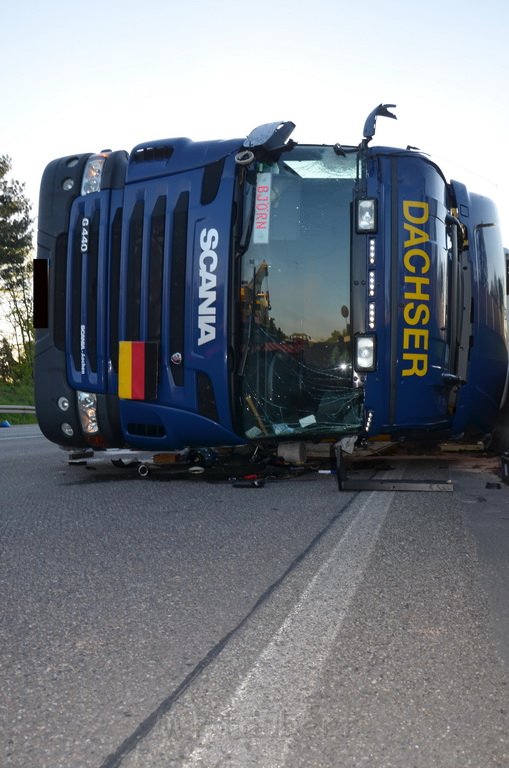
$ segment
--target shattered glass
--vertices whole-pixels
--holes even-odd
[[[251,240],[242,258],[241,306],[243,335],[243,356],[241,368],[241,410],[245,435],[251,439],[269,436],[323,436],[357,432],[361,424],[362,391],[353,385],[352,344],[350,314],[350,246],[351,208],[355,178],[355,155],[337,156],[331,147],[299,147],[283,155],[277,164],[263,167],[251,182],[256,191],[249,190],[249,215],[253,217]]]

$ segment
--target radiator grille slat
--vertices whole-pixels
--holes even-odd
[[[121,241],[122,219],[122,209],[118,208],[114,216],[111,228],[111,251],[110,274],[109,297],[109,353],[113,372],[118,372],[119,346],[119,327],[120,293],[119,289],[121,272]]]
[[[148,322],[148,341],[160,342],[161,338],[162,304],[162,294],[165,240],[166,196],[160,196],[157,200],[151,217],[150,232],[149,279]]]
[[[144,214],[144,201],[140,200],[135,204],[129,227],[127,262],[127,297],[126,332],[127,340],[140,340],[141,320],[142,253]]]
[[[172,366],[172,375],[176,386],[183,386],[184,382],[185,300],[186,273],[187,239],[189,208],[189,192],[182,192],[179,197],[173,215],[172,251],[171,258],[169,332],[169,344],[170,360],[173,356],[180,355],[180,364]]]
[[[81,233],[80,228],[76,227],[73,238],[71,258],[71,285],[69,293],[69,298],[71,302],[71,351],[74,367],[78,371],[82,371],[81,358],[81,312],[82,290],[82,262],[83,258],[81,250]]]
[[[91,220],[89,238],[88,249],[86,257],[86,269],[87,273],[86,282],[86,323],[87,327],[86,340],[86,347],[88,363],[92,372],[97,372],[97,337],[98,323],[97,319],[98,305],[98,268],[99,234],[100,212],[96,210]]]

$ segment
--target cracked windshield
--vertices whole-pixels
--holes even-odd
[[[337,154],[332,147],[298,146],[282,155],[277,163],[262,165],[247,180],[244,228],[249,234],[249,245],[242,257],[241,297],[243,342],[241,393],[243,424],[246,436],[252,439],[271,436],[334,435],[355,431],[360,427],[362,391],[352,386],[352,344],[350,318],[350,257],[351,205],[356,173],[356,153]]]

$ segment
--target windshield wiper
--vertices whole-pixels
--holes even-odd
[[[249,191],[246,191],[246,199],[249,195],[249,201],[244,200],[244,204],[243,213],[249,205],[249,212],[247,217],[243,215],[242,228],[238,242],[237,257],[241,257],[248,249],[251,239],[255,216],[255,201],[256,203],[255,187],[252,183],[248,182],[249,186]]]
[[[256,286],[256,267],[253,265],[253,295],[251,303],[251,310],[248,323],[246,338],[242,355],[237,372],[240,377],[244,376],[245,369],[248,355],[250,350],[253,324],[256,308],[255,294]],[[254,217],[254,204],[253,206],[253,219]],[[253,195],[253,201],[255,199]]]

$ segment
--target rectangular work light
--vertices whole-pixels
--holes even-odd
[[[365,198],[363,199],[358,199],[356,209],[356,228],[358,233],[375,233],[377,230],[377,201],[373,198]]]
[[[355,338],[355,366],[357,371],[362,372],[374,371],[376,368],[376,335],[357,335]]]

